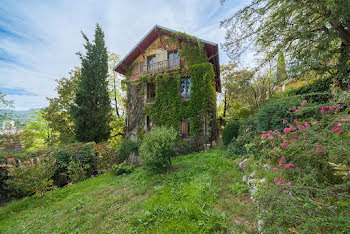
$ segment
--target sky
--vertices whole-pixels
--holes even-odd
[[[56,97],[56,80],[68,75],[69,71],[80,65],[80,60],[76,53],[80,52],[84,53],[82,31],[92,40],[96,24],[99,23],[104,31],[107,50],[118,54],[123,58],[155,24],[159,25],[196,36],[200,38],[220,44],[224,42],[225,30],[220,27],[220,22],[226,18],[233,15],[235,11],[247,4],[249,0],[227,0],[225,4],[221,5],[219,0],[82,0],[62,0],[58,1],[32,0],[0,0],[0,91],[7,94],[7,99],[14,101],[15,110],[27,110],[33,108],[41,108],[48,105],[47,97]],[[225,64],[230,61],[220,47],[220,63]]]

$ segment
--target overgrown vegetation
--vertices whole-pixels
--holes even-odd
[[[63,188],[47,192],[43,197],[34,196],[17,201],[0,208],[0,232],[76,232],[116,232],[120,233],[151,232],[167,233],[172,232],[204,232],[208,233],[217,232],[256,232],[256,227],[252,207],[248,200],[247,190],[241,180],[242,174],[234,161],[227,159],[226,152],[218,150],[207,153],[201,153],[177,157],[173,159],[174,170],[169,173],[159,174],[151,174],[142,168],[138,168],[130,174],[116,177],[110,174],[106,174]]]

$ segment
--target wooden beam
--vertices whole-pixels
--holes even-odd
[[[141,53],[143,57],[144,60],[145,58],[144,51],[139,45],[138,48],[139,48]]]

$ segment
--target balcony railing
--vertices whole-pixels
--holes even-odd
[[[181,58],[178,58],[174,59],[170,59],[154,63],[155,64],[141,65],[139,68],[139,74],[146,74],[155,73],[173,70],[179,69],[183,64],[183,60]]]

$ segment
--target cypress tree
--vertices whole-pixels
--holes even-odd
[[[277,67],[276,81],[277,85],[281,84],[283,81],[287,80],[288,76],[287,73],[285,60],[283,52],[279,52],[278,56]]]
[[[79,54],[81,61],[81,76],[77,84],[76,96],[71,110],[74,121],[74,129],[76,137],[78,141],[87,142],[92,141],[99,142],[107,140],[110,134],[111,106],[108,90],[108,83],[107,79],[108,67],[108,57],[104,39],[104,34],[100,26],[97,23],[95,31],[95,37],[93,42],[90,42],[87,36],[83,32],[82,35],[86,42],[84,46],[86,50],[86,55]]]

